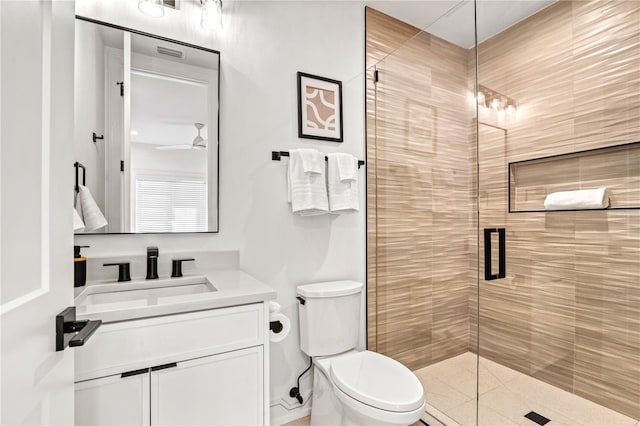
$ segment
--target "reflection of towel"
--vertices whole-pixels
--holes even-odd
[[[85,228],[84,221],[83,223],[82,219],[75,208],[73,210],[73,229],[74,233],[79,233],[84,232]]]
[[[609,207],[609,199],[606,188],[601,188],[584,190],[580,190],[557,192],[547,195],[544,204],[546,210],[570,210],[593,209],[603,209]]]
[[[79,191],[76,202],[76,207],[84,222],[85,228],[84,232],[89,232],[97,230],[106,226],[107,222],[105,218],[96,203],[88,188],[83,185],[79,186]]]
[[[307,150],[295,149],[290,151],[290,158],[288,172],[288,200],[291,204],[293,212],[303,216],[320,215],[328,212],[328,201],[326,188],[325,173],[324,155],[318,151],[314,150]]]
[[[330,211],[335,214],[350,213],[354,213],[359,211],[358,176],[358,162],[357,158],[349,154],[339,153],[328,154],[328,187]]]

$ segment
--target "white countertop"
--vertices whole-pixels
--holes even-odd
[[[93,282],[76,289],[75,300],[78,320],[88,319],[93,320],[100,319],[105,323],[130,320],[149,317],[167,315],[263,302],[277,298],[275,290],[260,281],[237,269],[227,270],[217,270],[184,276],[183,278],[166,278],[162,277],[158,280],[148,281],[142,280],[120,283]],[[114,301],[109,303],[87,304],[82,303],[89,294],[140,289],[160,283],[167,284],[180,284],[198,281],[200,279],[206,279],[215,287],[216,291],[192,294],[184,294],[164,296],[151,303],[147,300],[125,300]]]

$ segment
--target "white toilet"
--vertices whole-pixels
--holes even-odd
[[[313,359],[313,393],[311,413],[311,426],[368,425],[410,425],[419,420],[425,409],[424,391],[417,377],[407,368],[395,360],[375,352],[355,350],[358,342],[363,284],[353,281],[335,281],[298,286],[301,349]]]

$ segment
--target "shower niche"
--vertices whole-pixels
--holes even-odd
[[[544,212],[544,201],[546,196],[553,192],[606,187],[610,202],[608,210],[627,209],[640,209],[640,142],[624,144],[508,163],[509,213],[535,212]]]

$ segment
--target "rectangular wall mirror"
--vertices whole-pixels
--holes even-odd
[[[80,17],[76,19],[75,56],[75,132],[74,155],[74,181],[68,186],[74,189],[74,232],[80,234],[218,232],[218,198],[219,52],[85,19]]]

